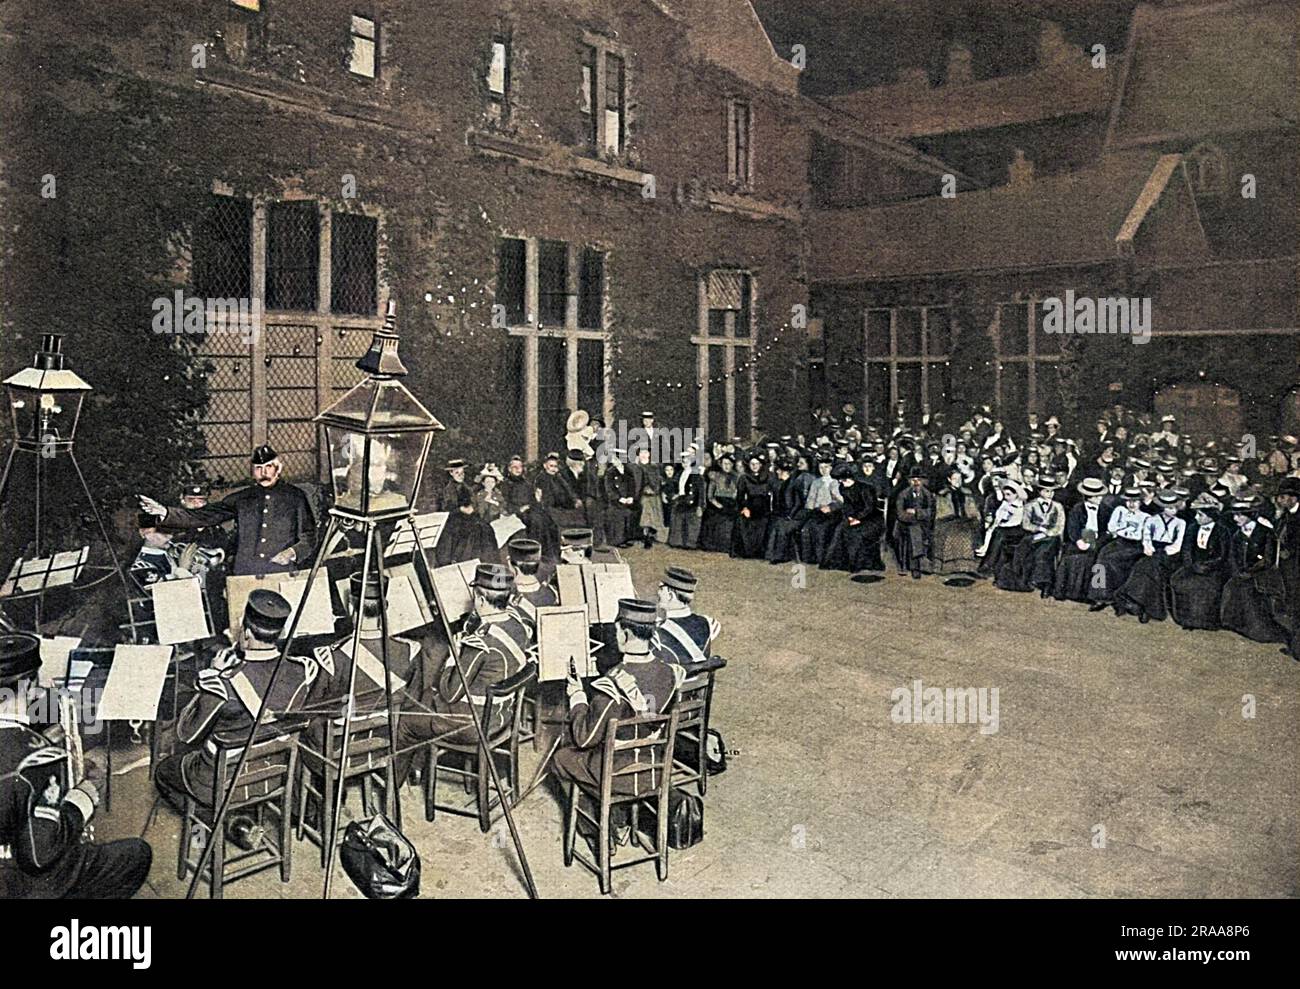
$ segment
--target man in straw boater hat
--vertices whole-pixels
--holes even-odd
[[[164,505],[146,496],[138,496],[143,511],[160,518],[160,523],[171,529],[202,529],[235,521],[233,561],[230,565],[230,573],[237,576],[282,573],[310,563],[316,540],[316,527],[306,495],[298,488],[282,479],[283,464],[278,454],[267,444],[254,449],[251,459],[253,483],[229,495],[220,502],[195,509]]]
[[[531,631],[517,611],[510,607],[516,591],[514,573],[503,564],[485,563],[478,565],[471,586],[473,607],[456,639],[455,647],[440,671],[426,668],[425,680],[403,706],[397,729],[395,778],[399,789],[409,774],[419,744],[444,735],[444,740],[460,744],[473,744],[478,738],[470,719],[481,717],[490,687],[519,673],[528,662]],[[514,713],[499,706],[490,713],[488,734],[500,730]],[[457,652],[468,686],[468,697],[454,658]]]
[[[655,655],[657,608],[655,602],[637,599],[620,599],[615,631],[621,660],[592,682],[588,691],[572,668],[566,681],[569,713],[568,730],[554,758],[554,771],[562,785],[577,784],[589,789],[600,787],[605,729],[610,719],[627,720],[641,715],[667,713],[675,702],[677,691],[685,678],[683,668]],[[625,804],[617,820],[610,816],[621,842],[628,827]],[[636,777],[616,777],[612,785],[616,793],[630,792],[623,788]],[[623,769],[633,754],[623,752],[613,768]]]
[[[698,585],[698,579],[694,573],[681,567],[670,566],[666,569],[658,589],[658,606],[661,613],[658,628],[658,640],[663,658],[681,664],[699,662],[710,658],[712,644],[721,630],[719,623],[713,618],[692,612],[692,604]]]
[[[314,659],[287,655],[278,676],[275,672],[280,652],[277,643],[292,613],[288,601],[278,593],[264,588],[253,589],[245,605],[238,644],[221,651],[213,660],[212,666],[197,673],[196,691],[176,722],[177,739],[192,749],[170,755],[157,764],[154,783],[168,802],[179,808],[187,795],[203,805],[213,805],[221,795],[213,791],[218,751],[214,735],[246,737],[265,699],[268,713],[263,719],[263,730],[272,735],[276,718],[301,710],[306,704],[319,669]]]
[[[99,785],[106,775],[97,749],[86,752],[86,779],[70,780],[69,750],[61,726],[32,724],[31,709],[38,700],[37,674],[41,664],[39,638],[27,633],[0,634],[0,899],[123,899],[132,897],[146,881],[152,861],[151,847],[139,837],[97,844],[82,839],[99,802]]]
[[[1089,474],[1075,486],[1081,499],[1073,505],[1067,514],[1061,556],[1056,568],[1052,595],[1058,600],[1084,602],[1088,601],[1087,590],[1101,537],[1105,533],[1111,510],[1105,500],[1109,486],[1101,479]]]

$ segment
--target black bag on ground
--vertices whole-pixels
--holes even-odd
[[[720,733],[715,729],[709,729],[706,738],[706,758],[705,767],[707,775],[712,776],[725,772],[727,768],[726,745]],[[698,757],[697,745],[693,739],[679,735],[675,746],[677,758],[694,766]]]
[[[363,895],[371,899],[403,899],[416,897],[419,893],[421,866],[419,857],[412,844],[382,813],[368,819],[350,823],[345,830],[339,853],[344,870]]]
[[[668,839],[669,847],[676,849],[686,849],[699,843],[703,837],[703,802],[698,796],[674,789],[670,792],[669,799]]]

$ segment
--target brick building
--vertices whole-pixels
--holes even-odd
[[[203,368],[209,401],[200,416],[210,476],[238,478],[251,446],[268,440],[282,452],[294,477],[308,478],[320,471],[313,415],[356,379],[353,366],[390,297],[397,300],[412,386],[450,429],[439,441],[447,455],[530,458],[562,445],[566,413],[574,407],[633,421],[643,407],[655,407],[662,426],[700,426],[713,438],[787,427],[807,410],[804,330],[790,326],[807,300],[805,224],[811,142],[824,132],[874,154],[881,175],[935,177],[945,166],[798,94],[798,70],[776,54],[748,1],[640,0],[569,2],[203,0],[142,3],[71,2],[4,14],[4,33],[16,44],[6,65],[8,119],[26,138],[7,162],[15,211],[27,211],[30,232],[5,270],[14,322],[39,324],[76,307],[30,289],[52,244],[74,244],[57,286],[76,298],[114,296],[118,333],[148,334],[154,299],[178,291],[203,299],[248,299],[265,311],[265,331],[254,339],[214,326],[192,366]],[[17,194],[45,172],[58,175],[61,197],[39,210]],[[117,255],[123,243],[147,244],[144,258]],[[104,265],[135,266],[105,286]],[[150,387],[144,369],[128,374],[136,389]]]

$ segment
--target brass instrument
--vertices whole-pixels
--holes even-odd
[[[69,790],[85,779],[85,753],[77,713],[77,705],[73,696],[68,690],[61,690],[58,695],[59,709],[59,723],[63,733],[63,740],[67,756],[69,773],[68,786]],[[93,823],[87,822],[82,835],[82,843],[93,841],[94,837]]]

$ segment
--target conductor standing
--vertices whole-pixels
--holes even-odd
[[[290,571],[310,560],[315,544],[315,524],[306,495],[297,487],[281,479],[282,463],[277,453],[267,444],[255,449],[251,457],[253,483],[229,495],[220,502],[200,508],[168,507],[143,495],[139,499],[144,512],[159,516],[170,529],[196,529],[235,521],[235,548],[231,574],[236,576],[273,574]]]

